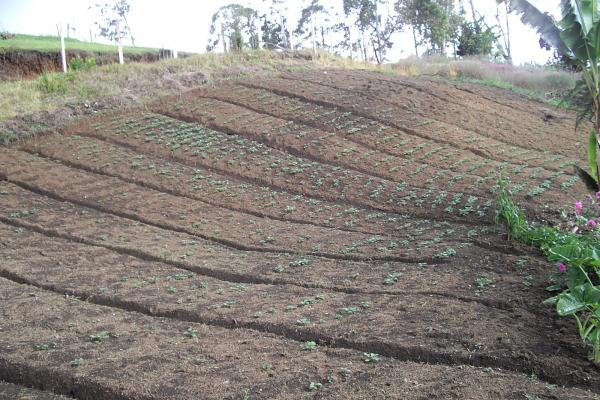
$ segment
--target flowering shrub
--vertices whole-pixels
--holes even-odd
[[[575,318],[580,336],[586,345],[591,348],[591,359],[596,363],[600,363],[600,229],[600,193],[589,197],[584,201],[579,201],[574,204],[573,211],[564,213],[565,222],[556,227],[534,225],[526,221],[524,215],[512,201],[504,183],[498,200],[500,208],[496,217],[505,221],[511,235],[518,240],[538,246],[551,261],[557,264],[558,284],[551,286],[546,290],[559,292],[558,294],[548,299],[543,303],[555,305],[559,316],[571,316]]]
[[[566,224],[572,233],[582,233],[593,232],[596,237],[600,239],[600,231],[598,227],[600,224],[600,192],[596,192],[595,196],[589,194],[586,200],[575,202],[572,218],[570,213],[563,212],[563,217],[566,221]]]

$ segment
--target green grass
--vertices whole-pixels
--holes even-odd
[[[39,36],[20,34],[16,34],[14,38],[4,40],[0,40],[0,51],[17,50],[43,51],[48,52],[60,51],[60,40],[58,36]],[[75,50],[98,53],[115,52],[117,47],[114,45],[86,42],[75,39],[65,38],[65,46],[67,50]],[[150,52],[155,53],[157,49],[138,47],[134,47],[124,46],[123,51],[127,54],[141,54]]]

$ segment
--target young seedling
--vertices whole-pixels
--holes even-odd
[[[379,354],[375,353],[363,353],[364,357],[366,357],[362,360],[366,363],[378,363],[381,359]]]
[[[198,331],[190,327],[189,326],[183,334],[185,336],[189,338],[197,338],[198,336]]]
[[[317,346],[316,342],[312,341],[305,341],[300,346],[302,350],[309,351],[315,349]]]
[[[322,383],[316,382],[310,382],[308,388],[309,391],[316,391],[322,388]]]

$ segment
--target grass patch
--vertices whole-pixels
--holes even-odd
[[[15,50],[39,51],[52,52],[60,52],[60,38],[57,36],[38,36],[22,34],[15,34],[13,38],[0,40],[0,51]],[[114,53],[117,50],[115,45],[87,42],[70,38],[65,38],[65,46],[67,50],[74,50],[99,53],[108,52]],[[155,53],[157,49],[150,48],[123,46],[124,53],[131,54]]]

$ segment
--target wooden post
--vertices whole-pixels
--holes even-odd
[[[65,48],[64,33],[62,23],[61,21],[59,24],[59,28],[61,47],[61,58],[63,70],[64,73],[67,73],[66,51]]]
[[[176,59],[178,58],[178,52],[175,48],[173,51],[172,49],[173,58]]]

